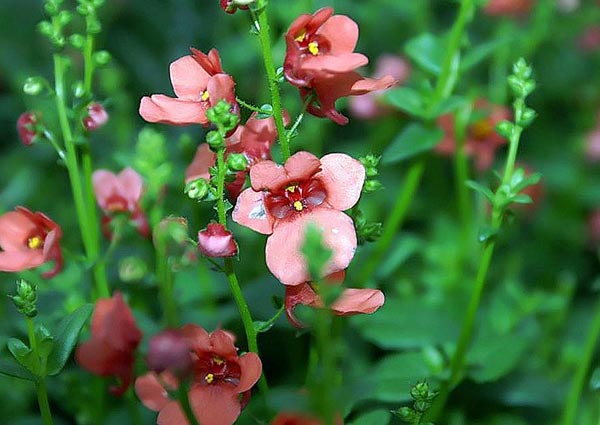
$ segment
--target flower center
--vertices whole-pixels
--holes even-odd
[[[265,205],[271,214],[277,218],[290,218],[299,213],[302,213],[311,208],[322,204],[326,197],[326,192],[324,187],[320,180],[314,178],[309,180],[288,184],[279,189],[268,193],[265,198]]]
[[[210,384],[214,381],[214,374],[210,373],[208,373],[205,378],[204,378],[207,383]]]
[[[205,90],[201,95],[201,100],[204,101],[208,101],[210,97],[208,90]]]
[[[319,54],[319,50],[318,43],[313,41],[308,44],[308,49],[311,54],[315,56]]]
[[[492,125],[488,119],[483,119],[476,122],[471,126],[470,131],[473,137],[479,140],[483,140],[490,136],[493,133],[494,129]]]
[[[234,362],[228,361],[216,355],[207,353],[206,355],[201,356],[195,366],[195,376],[197,376],[201,384],[206,385],[227,383],[229,384],[238,385],[241,374],[241,370],[238,364]]]
[[[302,29],[298,36],[295,37],[295,40],[300,43],[303,42],[306,36],[306,29]]]
[[[38,249],[43,247],[43,239],[39,236],[34,236],[30,238],[29,237],[27,244],[30,249]]]

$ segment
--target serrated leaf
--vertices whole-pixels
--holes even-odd
[[[408,41],[405,45],[405,52],[415,63],[418,66],[424,70],[434,75],[439,75],[441,69],[441,65],[445,56],[445,46],[440,38],[430,33],[424,33]]]
[[[412,123],[404,128],[402,132],[393,140],[385,151],[383,155],[382,163],[389,165],[414,156],[432,149],[441,141],[444,135],[443,131],[437,127],[430,127],[420,123]]]
[[[396,108],[416,117],[423,117],[425,113],[423,98],[421,94],[417,90],[407,87],[401,87],[387,91],[383,98],[390,104]]]
[[[36,376],[39,375],[39,360],[37,356],[33,353],[33,350],[20,340],[15,338],[10,338],[8,341],[7,346],[10,352],[19,364],[24,367]]]
[[[37,381],[37,377],[30,372],[19,364],[9,360],[5,359],[0,359],[0,375],[34,382]]]
[[[74,311],[62,320],[57,330],[54,349],[48,358],[47,367],[47,374],[51,376],[58,374],[62,370],[68,359],[77,341],[78,336],[82,328],[92,313],[93,308],[93,304],[85,304]]]

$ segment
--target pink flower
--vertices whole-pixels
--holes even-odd
[[[358,38],[358,24],[345,15],[333,15],[333,8],[322,8],[312,15],[306,14],[300,16],[292,23],[285,37],[287,47],[284,65],[284,73],[287,80],[300,89],[301,96],[304,101],[308,95],[315,95],[307,109],[309,113],[319,117],[326,117],[341,125],[346,124],[349,120],[335,109],[335,101],[341,97],[362,94],[391,87],[395,81],[391,76],[386,76],[379,80],[364,78],[353,70],[368,64],[368,57],[354,51]]]
[[[198,236],[198,248],[201,253],[209,257],[229,257],[237,255],[238,249],[237,244],[233,237],[232,233],[219,223],[209,223],[206,229],[199,231]]]
[[[255,0],[220,0],[220,6],[226,13],[231,14],[235,13],[238,8],[242,10],[249,10],[249,4],[254,3]]]
[[[367,120],[380,117],[390,113],[393,109],[381,103],[380,96],[377,92],[373,92],[351,98],[349,105],[352,115],[358,118]],[[396,80],[397,84],[402,84],[407,80],[411,72],[410,65],[405,59],[399,56],[387,54],[378,58],[373,78],[381,78],[386,75],[390,75]]]
[[[489,0],[489,1],[483,10],[486,14],[494,16],[509,16],[522,15],[528,13],[531,9],[534,3],[534,0]]]
[[[365,170],[360,162],[344,154],[328,154],[320,160],[309,152],[298,152],[290,157],[283,167],[269,160],[257,163],[250,170],[251,187],[240,194],[233,212],[233,220],[260,233],[269,235],[266,246],[266,262],[270,271],[285,285],[298,285],[311,280],[304,259],[300,251],[305,235],[306,225],[314,222],[322,232],[324,243],[334,252],[324,271],[325,275],[346,269],[354,255],[357,243],[355,228],[352,219],[342,212],[355,205],[360,196],[365,177]]]
[[[201,425],[231,425],[237,420],[243,406],[240,398],[248,397],[251,389],[261,376],[262,366],[260,359],[255,353],[249,353],[239,356],[233,340],[230,334],[222,330],[215,331],[210,334],[197,325],[186,325],[181,330],[191,349],[190,354],[193,363],[190,389],[188,395],[192,410]],[[159,412],[157,423],[161,425],[186,425],[188,422],[178,402],[169,398],[166,389],[175,390],[179,385],[176,377],[167,371],[159,375],[152,372],[137,379],[135,385],[136,392],[144,405],[150,409]]]
[[[144,96],[141,100],[139,113],[148,122],[178,125],[200,124],[206,126],[210,123],[206,115],[207,109],[217,104],[219,100],[224,100],[233,105],[233,111],[239,115],[239,107],[236,101],[234,89],[235,85],[234,81],[230,75],[224,73],[218,51],[212,48],[208,55],[192,48],[192,54],[181,58],[170,64],[170,76],[174,91],[177,97],[173,98],[163,95]]]
[[[319,419],[313,416],[307,414],[294,412],[281,412],[275,417],[271,423],[271,425],[323,425],[323,422]],[[338,415],[335,421],[335,425],[343,425],[342,417]]]
[[[598,50],[600,47],[600,25],[595,25],[587,28],[579,38],[578,43],[581,49],[586,52],[592,52]]]
[[[271,159],[270,149],[277,137],[277,132],[273,118],[261,119],[256,118],[256,113],[252,113],[245,125],[240,125],[234,133],[226,139],[226,155],[233,153],[239,153],[244,154],[250,166],[262,160]],[[201,178],[210,180],[210,175],[209,170],[216,162],[216,154],[210,150],[209,145],[203,142],[198,148],[192,162],[186,170],[186,183]],[[237,172],[235,181],[226,184],[226,188],[231,199],[235,200],[239,195],[245,182],[245,180],[248,170]],[[284,115],[284,121],[289,124],[289,116],[286,112]]]
[[[177,376],[183,376],[191,371],[192,361],[190,354],[191,349],[185,337],[178,330],[168,329],[154,336],[150,340],[146,361],[149,369],[157,373],[161,373],[166,370],[168,370]]]
[[[104,125],[109,119],[109,115],[101,104],[96,102],[93,102],[88,105],[87,109],[88,115],[84,117],[82,121],[84,126],[88,131],[92,131],[96,130]]]
[[[587,142],[585,152],[587,159],[592,162],[596,162],[600,160],[600,119],[595,129],[592,130],[586,137]]]
[[[590,242],[595,246],[600,244],[600,209],[596,209],[592,213],[588,219],[588,237]]]
[[[31,112],[25,112],[20,115],[17,121],[17,129],[20,138],[23,145],[28,146],[32,145],[37,134],[35,127],[37,123],[37,119],[35,114]]]
[[[120,293],[116,292],[111,299],[101,299],[97,301],[92,318],[91,329],[91,338],[77,348],[75,357],[78,364],[83,368],[94,374],[105,377],[114,376],[120,380],[120,385],[111,387],[110,391],[116,395],[121,395],[127,390],[133,379],[133,367],[135,359],[135,351],[142,338],[142,334],[136,324],[132,313]]]
[[[495,131],[495,128],[498,123],[504,120],[510,119],[511,115],[510,111],[504,106],[493,105],[483,99],[475,101],[475,108],[474,115],[479,115],[484,114],[484,116],[476,121],[469,125],[465,145],[465,151],[468,156],[474,157],[476,168],[480,171],[485,171],[492,165],[497,148],[507,143],[506,140]],[[444,131],[445,135],[441,142],[436,146],[435,151],[444,155],[453,155],[455,151],[454,117],[451,113],[438,117],[438,124]]]
[[[0,218],[0,271],[16,272],[37,267],[49,261],[55,261],[53,269],[42,274],[43,278],[50,278],[56,275],[62,269],[63,259],[60,244],[62,233],[60,226],[42,213],[38,212],[34,213],[23,207],[16,207],[14,211],[3,214]]]
[[[339,316],[349,316],[359,314],[370,314],[375,312],[384,304],[385,300],[384,294],[380,291],[375,289],[360,289],[350,288],[344,290],[331,306],[332,312]],[[294,286],[286,286],[285,305],[286,314],[291,324],[300,329],[304,325],[295,317],[294,312],[295,307],[299,304],[305,305],[317,308],[322,308],[323,304],[322,300],[314,289],[313,284],[308,281],[302,284]],[[345,272],[341,271],[328,276],[326,280],[328,284],[341,284],[344,278]]]
[[[139,203],[143,190],[143,181],[141,176],[131,168],[127,167],[117,175],[107,170],[96,170],[92,175],[94,189],[96,198],[98,204],[105,214],[103,221],[103,229],[106,235],[110,236],[110,230],[107,228],[112,216],[116,213],[126,213],[130,214],[131,219],[140,234],[145,237],[149,235],[149,226],[145,215],[141,209]]]

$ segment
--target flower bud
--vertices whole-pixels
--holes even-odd
[[[124,282],[134,282],[142,280],[147,273],[147,267],[145,262],[139,258],[134,256],[129,256],[122,259],[119,263],[118,270],[119,278]]]
[[[209,257],[229,257],[237,255],[238,248],[231,232],[227,230],[224,226],[218,223],[209,223],[206,228],[198,232],[198,248],[201,253]]]
[[[72,46],[77,49],[83,49],[85,43],[85,39],[83,35],[79,34],[74,34],[69,37],[69,41]]]
[[[210,147],[212,151],[216,151],[224,147],[225,147],[225,141],[223,136],[217,131],[212,131],[208,132],[206,136],[206,141]]]
[[[37,135],[36,126],[37,122],[37,118],[35,114],[31,112],[25,112],[18,117],[17,124],[17,130],[19,134],[21,141],[25,146],[29,146],[33,144]]]
[[[363,192],[366,193],[372,193],[382,189],[383,187],[379,180],[368,180],[364,182]]]
[[[72,88],[73,96],[78,99],[83,97],[85,94],[85,89],[84,84],[80,79],[73,84]]]
[[[168,370],[178,376],[183,376],[188,373],[192,365],[191,349],[184,337],[178,332],[174,330],[166,330],[152,337],[149,342],[149,347],[146,362],[150,370],[159,373]]]
[[[497,132],[502,136],[506,138],[510,138],[512,134],[514,129],[514,125],[511,122],[507,121],[501,121],[501,122],[497,124],[496,129]]]
[[[416,418],[416,414],[411,408],[407,407],[402,407],[397,410],[391,412],[394,414],[398,417],[404,422],[409,423],[414,423],[414,422]]]
[[[256,1],[254,0],[220,0],[220,5],[223,10],[227,13],[232,14],[236,12],[238,8],[246,11],[250,7],[248,6]]]
[[[243,171],[247,169],[248,165],[248,161],[244,154],[238,153],[232,153],[228,155],[227,162],[227,166],[229,170],[234,172]]]
[[[92,102],[87,106],[88,116],[82,120],[84,126],[88,131],[92,131],[96,130],[102,126],[108,121],[109,115],[101,104],[96,102]]]
[[[37,287],[22,279],[16,282],[16,296],[11,296],[9,295],[19,312],[29,318],[34,318],[37,314],[37,309],[36,305],[37,299]]]
[[[415,400],[419,400],[428,399],[429,395],[429,386],[427,382],[420,382],[411,387],[410,393],[411,397]]]
[[[41,77],[28,77],[25,82],[23,88],[24,93],[28,95],[38,95],[43,91],[44,87],[45,80]]]
[[[98,66],[103,66],[110,62],[112,58],[109,52],[105,50],[97,51],[94,55],[94,60]]]
[[[207,195],[209,191],[210,185],[206,179],[202,178],[197,179],[189,182],[185,185],[184,191],[188,196],[189,198],[193,199],[200,200],[204,199]]]

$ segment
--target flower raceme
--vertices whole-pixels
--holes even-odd
[[[112,298],[98,300],[93,313],[91,325],[91,339],[79,346],[75,355],[77,363],[84,369],[99,376],[114,376],[120,380],[120,385],[111,387],[110,391],[116,395],[121,395],[127,390],[133,379],[133,367],[135,359],[135,351],[142,338],[142,334],[136,324],[132,313],[120,293],[116,292]]]
[[[44,214],[39,212],[34,213],[23,207],[16,207],[14,211],[3,214],[0,218],[0,271],[16,272],[37,267],[49,261],[54,261],[54,267],[41,275],[45,278],[50,278],[54,276],[62,269],[63,259],[60,244],[62,233],[60,226]]]
[[[311,279],[303,256],[300,251],[308,223],[314,223],[322,231],[323,241],[333,252],[332,259],[325,265],[323,273],[327,275],[346,269],[354,255],[357,244],[356,233],[352,219],[342,212],[354,206],[359,199],[365,178],[365,169],[360,162],[344,154],[329,154],[320,159],[308,152],[301,151],[291,156],[283,166],[268,160],[257,163],[250,170],[251,187],[240,194],[233,212],[233,220],[260,233],[269,235],[266,245],[266,262],[270,271],[285,285],[299,285]]]
[[[211,333],[196,325],[187,325],[179,330],[190,348],[191,369],[188,398],[193,412],[201,425],[230,425],[234,423],[248,399],[251,389],[261,376],[262,364],[259,357],[254,353],[246,353],[239,356],[231,334],[223,330],[218,330]],[[137,379],[135,385],[136,393],[146,407],[159,412],[157,423],[161,425],[184,425],[188,423],[179,402],[168,397],[168,390],[173,391],[177,389],[180,383],[174,374],[167,370],[159,374],[151,372]]]
[[[301,96],[305,101],[308,96],[313,96],[307,108],[308,112],[319,117],[326,117],[341,125],[347,124],[348,119],[335,109],[335,101],[341,97],[362,94],[391,87],[396,82],[392,76],[386,76],[380,79],[371,79],[363,77],[354,70],[367,64],[369,59],[364,55],[354,52],[359,32],[357,23],[345,15],[333,15],[333,9],[327,7],[319,10],[312,15],[306,14],[300,16],[293,22],[285,36],[287,48],[284,63],[284,75],[289,82],[300,89]]]
[[[139,233],[145,237],[149,235],[149,226],[146,217],[139,204],[140,199],[143,191],[143,181],[141,176],[134,170],[128,167],[118,174],[115,174],[107,170],[96,170],[92,177],[95,195],[98,204],[105,214],[102,223],[103,232],[110,239],[111,233],[108,227],[114,213],[125,213],[129,214],[132,221]]]
[[[239,107],[236,101],[234,89],[235,83],[232,77],[223,71],[218,51],[213,48],[207,55],[193,48],[192,55],[184,56],[170,64],[170,76],[173,88],[177,97],[173,98],[160,94],[142,97],[138,113],[148,122],[176,125],[183,125],[200,124],[208,127],[209,121],[206,115],[206,110],[217,104],[220,100],[224,100],[233,105],[233,112],[239,115]]]

